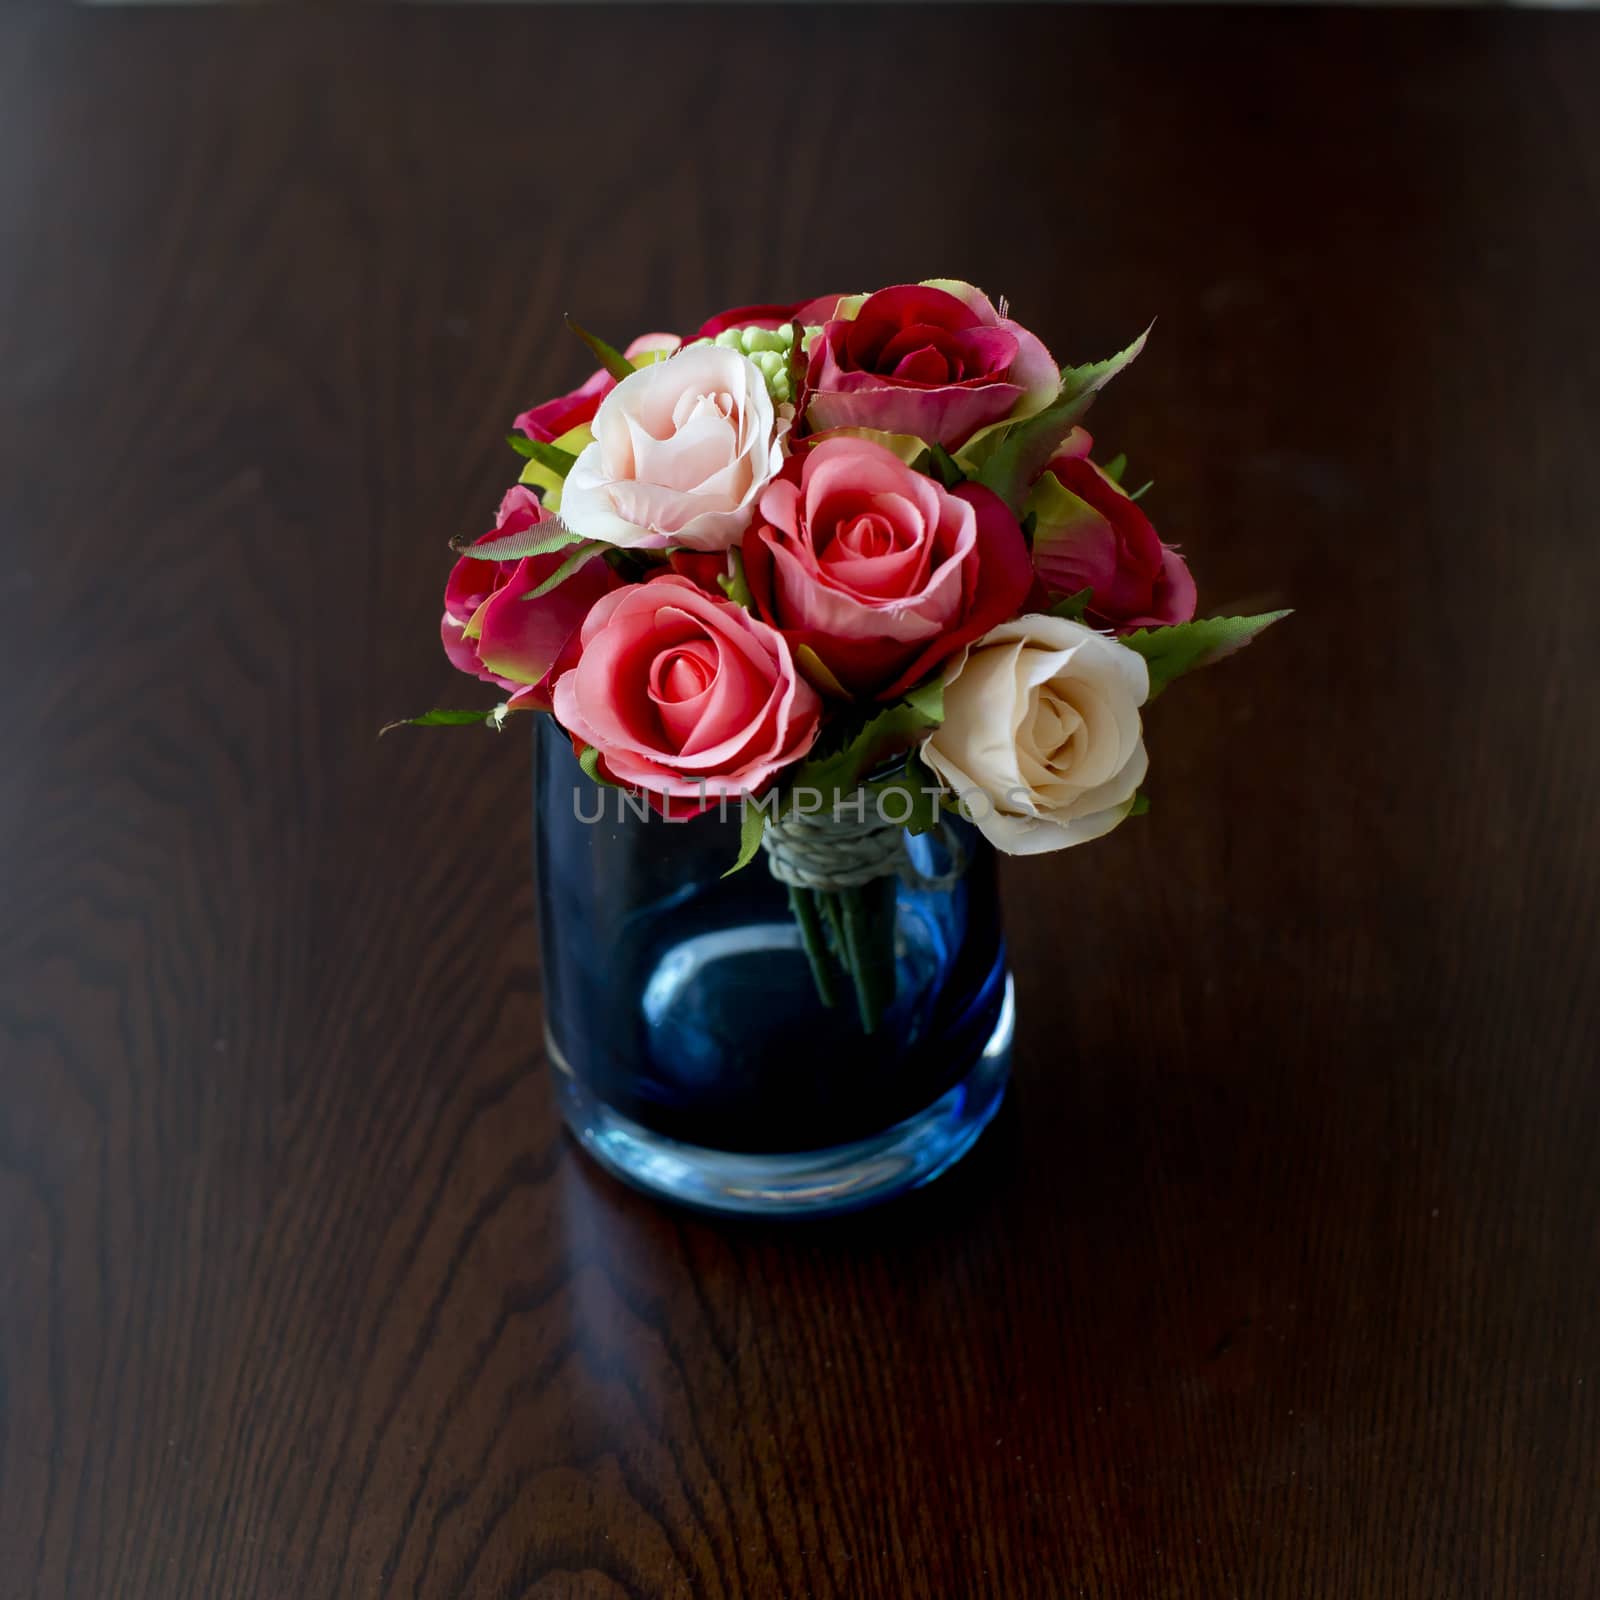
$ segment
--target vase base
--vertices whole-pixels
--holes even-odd
[[[920,1112],[870,1137],[835,1147],[789,1153],[753,1154],[726,1152],[678,1142],[655,1133],[606,1106],[578,1082],[547,1035],[546,1040],[563,1117],[575,1138],[599,1164],[621,1179],[653,1195],[697,1209],[732,1214],[778,1217],[818,1216],[866,1208],[931,1182],[965,1156],[1000,1107],[1009,1078],[1015,1021],[1012,979],[1007,973],[999,1019],[975,1064],[963,1079]]]

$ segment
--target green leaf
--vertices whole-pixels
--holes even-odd
[[[1148,480],[1127,497],[1132,501],[1137,501],[1153,487],[1154,480]]]
[[[1120,484],[1127,465],[1127,457],[1125,453],[1120,453],[1102,468],[1103,472],[1116,483]]]
[[[903,697],[903,703],[909,706],[931,726],[936,726],[942,723],[944,715],[944,681],[942,676],[937,676],[911,690]]]
[[[822,793],[825,807],[837,798],[849,796],[890,757],[913,748],[943,719],[943,679],[936,678],[868,718],[836,751],[807,761],[794,772],[793,785],[814,788]]]
[[[900,823],[910,834],[919,835],[932,831],[942,820],[942,785],[914,752],[908,759],[905,770],[884,782],[870,786],[878,815]],[[906,802],[885,800],[891,791],[906,795]]]
[[[1135,817],[1147,814],[1150,809],[1150,801],[1148,796],[1143,790],[1139,790],[1135,795],[1126,814],[1129,817]]]
[[[1093,587],[1087,587],[1057,601],[1047,609],[1047,615],[1077,622],[1082,621],[1089,602],[1093,597]]]
[[[1127,347],[1104,361],[1061,369],[1061,389],[1056,399],[1042,411],[1011,426],[982,466],[978,481],[999,495],[1014,511],[1020,511],[1027,498],[1027,492],[1071,430],[1089,408],[1096,394],[1140,354],[1148,336],[1149,328]]]
[[[387,724],[378,731],[380,737],[396,728],[407,726],[429,727],[487,725],[499,730],[504,724],[507,707],[503,704],[489,710],[435,709],[414,717],[400,719]]]
[[[633,374],[636,370],[630,361],[612,346],[587,331],[568,314],[565,319],[567,325],[591,351],[605,370],[619,381]]]
[[[928,446],[928,452],[934,476],[938,477],[947,490],[953,490],[966,480],[966,475],[949,453],[943,446],[936,442]]]
[[[731,569],[729,574],[719,575],[717,581],[727,598],[748,611],[754,610],[754,599],[745,575],[741,551],[736,547],[730,547],[728,553]]]
[[[542,583],[519,597],[525,601],[539,598],[553,590],[568,579],[597,552],[608,548],[602,540],[583,540],[572,552]]]
[[[762,807],[746,804],[742,806],[740,848],[735,863],[721,876],[728,877],[741,870],[753,860],[761,845],[768,816]]]
[[[548,517],[542,522],[515,533],[473,544],[462,545],[452,541],[451,548],[473,559],[503,561],[548,554],[581,541],[581,536],[554,517]]]
[[[1119,642],[1143,656],[1149,666],[1151,701],[1176,677],[1218,660],[1242,648],[1267,627],[1291,613],[1285,609],[1249,617],[1226,617],[1195,620],[1184,624],[1140,630],[1122,637]]]
[[[577,459],[575,455],[551,443],[533,439],[519,432],[513,432],[506,435],[507,442],[519,455],[545,466],[559,478],[564,479]]]

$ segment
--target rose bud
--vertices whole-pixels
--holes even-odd
[[[1074,621],[1043,615],[1026,615],[999,625],[970,647],[945,677],[943,723],[923,742],[922,757],[982,833],[1000,850],[1013,854],[1040,853],[1082,843],[1107,833],[1128,814],[1147,768],[1139,709],[1148,696],[1148,670],[1144,659],[1131,649]]]
[[[1084,617],[1093,624],[1119,631],[1186,622],[1195,615],[1196,586],[1180,553],[1164,543],[1137,504],[1104,472],[1087,459],[1088,436],[1078,429],[1073,445],[1082,444],[1082,451],[1056,457],[1033,489],[1028,508],[1035,520],[1032,547],[1033,564],[1048,592],[1053,596],[1092,591]]]

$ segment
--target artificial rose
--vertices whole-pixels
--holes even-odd
[[[815,431],[852,426],[914,436],[956,451],[982,427],[1042,410],[1059,393],[1059,370],[1043,344],[1020,324],[1002,316],[980,290],[957,280],[934,280],[842,300],[812,346],[807,375],[807,420]]]
[[[1026,615],[999,625],[972,646],[945,677],[943,722],[923,743],[921,756],[983,834],[998,848],[1014,855],[1039,853],[1085,842],[1108,832],[1127,815],[1147,768],[1139,711],[1149,692],[1146,661],[1131,649],[1074,621],[1043,615]]]
[[[758,495],[782,464],[782,441],[789,428],[788,416],[778,414],[759,369],[739,351],[701,344],[626,377],[601,402],[592,420],[593,442],[583,448],[562,486],[561,515],[581,535],[625,547],[721,550],[736,542],[752,518]]]
[[[572,430],[590,423],[603,399],[616,385],[617,380],[601,368],[595,372],[578,389],[534,407],[518,416],[512,426],[534,440],[553,443]],[[622,354],[630,361],[676,350],[681,342],[676,334],[654,333],[636,338]]]
[[[1049,594],[1069,595],[1091,590],[1085,615],[1092,623],[1119,631],[1186,622],[1194,616],[1197,590],[1182,555],[1162,541],[1137,504],[1106,474],[1086,458],[1092,439],[1077,429],[1067,451],[1053,459],[1032,492],[1028,507],[1035,519],[1032,547],[1033,564]]]
[[[733,602],[710,596],[687,578],[666,574],[608,595],[594,606],[583,625],[578,663],[555,684],[554,708],[558,721],[576,740],[597,750],[602,774],[618,783],[645,791],[672,814],[692,813],[706,800],[758,791],[783,767],[805,755],[818,735],[820,699],[798,673],[788,646],[780,634]]]
[[[584,563],[554,589],[534,600],[524,598],[554,573],[571,550],[560,550],[550,554],[504,561],[461,556],[447,580],[440,634],[449,660],[460,670],[514,692],[511,700],[519,707],[548,708],[551,681],[570,661],[568,653],[592,604],[620,582],[598,556]],[[516,485],[504,495],[495,528],[475,542],[480,544],[510,536],[552,520],[529,489]]]
[[[742,543],[745,571],[757,609],[797,646],[809,646],[831,677],[848,691],[892,699],[1022,604],[1034,580],[1018,522],[996,495],[972,483],[947,492],[936,480],[915,472],[888,449],[861,438],[827,438],[791,461],[761,496],[759,518]]]
[[[755,328],[773,330],[795,320],[810,324],[820,323],[830,316],[840,297],[834,294],[796,303],[751,305],[728,309],[706,320],[692,337],[713,339],[726,329]]]

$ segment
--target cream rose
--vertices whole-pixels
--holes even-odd
[[[1139,711],[1149,692],[1145,659],[1123,645],[1076,622],[1044,615],[1026,615],[993,628],[969,648],[946,673],[943,724],[923,742],[922,756],[981,832],[1000,850],[1013,854],[1041,853],[1082,843],[1107,833],[1126,816],[1148,767]]]
[[[562,488],[561,517],[580,535],[624,547],[722,550],[736,542],[752,520],[758,495],[783,464],[782,441],[789,428],[789,416],[776,411],[759,368],[740,351],[708,344],[691,348],[624,378],[602,401],[591,424],[594,437],[572,467]]]

